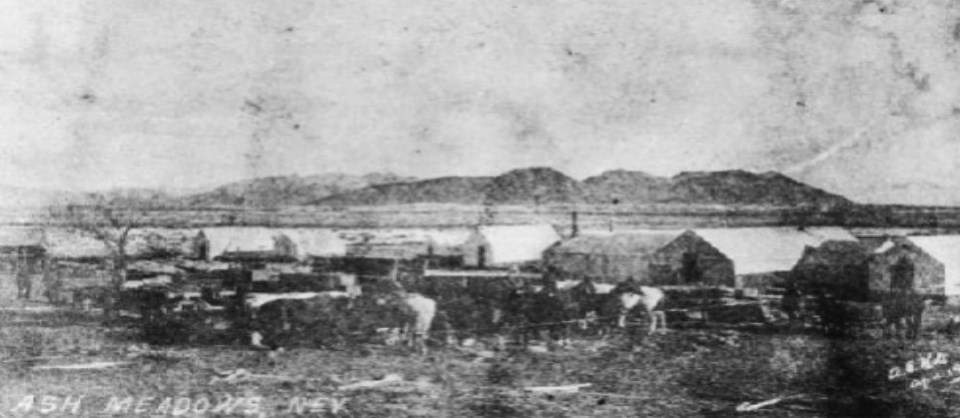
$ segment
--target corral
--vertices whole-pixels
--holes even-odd
[[[70,396],[84,399],[76,409],[86,414],[130,415],[142,411],[165,417],[185,408],[198,415],[225,416],[237,415],[286,416],[311,413],[353,417],[455,415],[474,417],[501,416],[583,417],[736,415],[765,416],[951,416],[957,412],[960,396],[950,390],[950,378],[926,381],[929,389],[908,386],[949,366],[890,380],[889,370],[932,352],[944,353],[951,362],[960,354],[951,343],[929,334],[917,345],[905,346],[871,337],[838,340],[782,327],[750,330],[730,328],[681,328],[659,336],[619,335],[608,338],[580,337],[567,349],[549,352],[496,352],[491,341],[482,339],[456,347],[435,342],[429,356],[415,356],[405,349],[378,344],[353,346],[349,349],[290,348],[283,351],[258,351],[220,340],[160,346],[145,346],[138,333],[119,324],[103,325],[99,317],[59,310],[34,311],[27,305],[2,312],[5,326],[0,335],[5,348],[0,370],[6,383],[0,410],[73,412]],[[42,395],[32,391],[40,384],[47,390]]]
[[[860,307],[828,296],[800,297],[798,315],[787,315],[787,298],[768,293],[752,297],[729,286],[681,285],[662,286],[666,299],[658,309],[666,315],[668,332],[647,333],[648,316],[637,310],[628,317],[623,330],[603,324],[621,313],[583,307],[583,301],[616,292],[623,280],[556,280],[548,268],[486,270],[430,268],[429,258],[300,257],[278,264],[260,257],[277,249],[274,239],[264,247],[234,254],[240,258],[229,263],[182,259],[128,262],[120,317],[104,317],[96,306],[110,303],[88,294],[86,306],[55,306],[35,300],[11,302],[11,276],[0,277],[5,301],[3,342],[8,348],[2,372],[14,383],[11,397],[0,397],[0,408],[33,408],[22,400],[33,383],[66,389],[76,373],[119,399],[98,396],[94,389],[59,393],[89,396],[88,407],[121,415],[133,412],[146,386],[158,400],[143,407],[163,415],[163,398],[181,398],[199,411],[227,396],[259,398],[257,410],[267,416],[285,416],[312,408],[339,408],[338,416],[419,416],[440,414],[474,416],[665,416],[709,414],[768,413],[772,416],[822,416],[839,411],[897,411],[949,417],[960,405],[951,391],[931,401],[927,391],[901,387],[917,384],[950,391],[950,381],[916,373],[899,380],[881,379],[892,365],[931,350],[958,356],[946,332],[956,328],[951,307],[929,307],[916,342],[886,335],[885,319],[868,315],[877,305]],[[426,355],[394,343],[418,313],[402,303],[401,289],[435,300],[437,313],[426,339]],[[57,272],[74,283],[84,269],[97,272],[102,289],[110,282],[109,267],[59,259]],[[823,278],[817,280],[846,280],[846,274]],[[831,256],[810,258],[831,265]],[[135,398],[127,408],[124,395]]]

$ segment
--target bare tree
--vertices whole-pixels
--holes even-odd
[[[103,244],[109,253],[109,258],[111,262],[111,288],[112,294],[107,303],[107,312],[109,316],[114,310],[112,305],[116,300],[126,278],[126,270],[129,260],[127,249],[130,239],[131,231],[142,225],[142,214],[134,211],[114,207],[101,198],[92,204],[84,205],[70,204],[51,208],[51,221],[70,231],[83,233],[93,237]]]

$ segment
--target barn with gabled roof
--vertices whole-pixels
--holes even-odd
[[[752,228],[697,229],[687,231],[654,253],[650,266],[652,283],[663,285],[700,285],[742,288],[761,288],[779,284],[786,279],[787,274],[800,259],[806,247],[819,245],[828,240],[856,241],[855,237],[842,228],[831,228],[764,227]]]
[[[600,282],[614,283],[633,278],[643,281],[649,276],[649,264],[653,253],[678,236],[683,231],[673,230],[638,230],[613,233],[597,233],[585,234],[554,245],[544,252],[544,263],[546,270],[562,279],[582,279],[588,277]]]
[[[905,291],[911,291],[924,294],[945,296],[949,298],[960,298],[960,235],[944,235],[940,236],[912,236],[891,238],[873,252],[870,263],[870,290],[874,293]]]

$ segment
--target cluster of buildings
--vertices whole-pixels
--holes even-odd
[[[450,277],[502,272],[547,274],[560,279],[590,278],[600,282],[616,282],[633,278],[652,285],[718,286],[762,291],[782,287],[791,282],[842,293],[851,298],[863,298],[872,293],[910,289],[922,293],[960,299],[960,235],[915,236],[909,235],[882,235],[856,236],[846,229],[833,227],[780,227],[712,228],[680,230],[639,230],[615,232],[583,232],[565,238],[552,225],[495,225],[456,229],[339,230],[320,228],[215,227],[198,229],[142,229],[133,231],[125,252],[132,260],[174,258],[203,263],[334,265],[380,261],[380,265],[416,264],[429,271],[442,271]],[[6,266],[74,266],[110,260],[111,249],[95,237],[75,231],[14,228],[0,232],[0,258]]]

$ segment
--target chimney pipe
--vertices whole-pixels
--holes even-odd
[[[579,235],[578,218],[578,214],[575,210],[571,214],[571,220],[572,224],[571,229],[571,238],[577,237]]]

